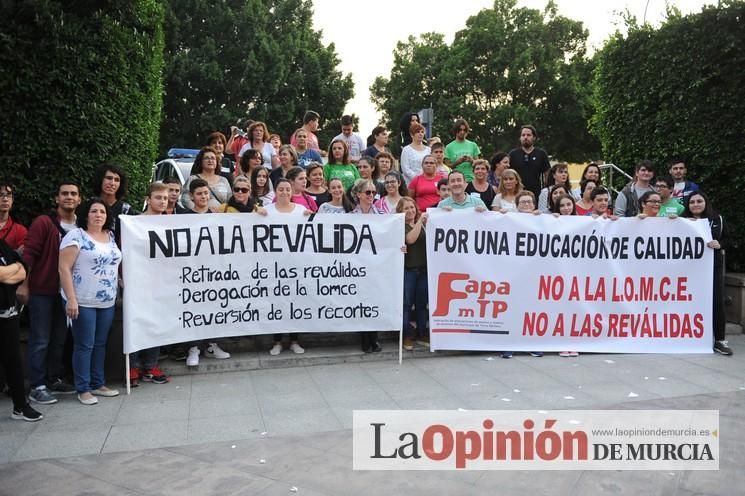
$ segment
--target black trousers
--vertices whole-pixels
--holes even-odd
[[[19,317],[16,316],[8,318],[0,318],[0,360],[4,368],[5,376],[13,402],[14,408],[18,410],[27,404],[25,393],[23,369],[20,351],[20,332]]]
[[[717,341],[725,340],[725,333],[726,323],[724,299],[724,267],[715,265],[714,267],[713,286],[713,321],[714,339]]]

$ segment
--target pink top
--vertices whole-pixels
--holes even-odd
[[[411,182],[408,187],[415,192],[415,200],[420,210],[424,212],[427,208],[435,206],[439,203],[440,199],[438,191],[437,184],[444,176],[437,172],[432,179],[427,179],[421,174],[415,177]]]
[[[318,212],[318,207],[315,201],[311,196],[307,194],[301,195],[292,195],[291,202],[302,206],[306,209],[314,213]],[[276,195],[271,203],[276,203],[277,201]]]

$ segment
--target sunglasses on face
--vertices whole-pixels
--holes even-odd
[[[374,190],[367,190],[363,192],[363,193],[368,196],[372,196],[376,194],[378,192]]]
[[[248,188],[244,188],[236,187],[232,189],[234,193],[249,193],[250,191],[250,189]]]

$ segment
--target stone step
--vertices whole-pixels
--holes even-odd
[[[350,363],[356,363],[380,361],[388,361],[397,362],[399,357],[397,341],[386,340],[381,343],[383,351],[376,353],[366,353],[361,350],[358,344],[314,347],[306,347],[305,353],[298,355],[285,348],[280,355],[271,356],[266,348],[260,351],[245,351],[231,352],[231,358],[222,360],[201,356],[199,365],[195,367],[187,367],[185,361],[178,361],[167,359],[158,362],[165,375],[174,376],[193,374],[217,373],[264,369],[269,369]],[[470,352],[452,351],[445,351],[431,352],[428,347],[417,345],[413,351],[403,351],[402,360],[459,355]]]

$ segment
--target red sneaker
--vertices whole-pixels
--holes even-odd
[[[157,384],[163,384],[169,382],[170,380],[157,366],[150,369],[146,370],[142,376],[142,380],[145,382],[151,382]]]
[[[129,369],[129,373],[130,385],[132,387],[136,387],[139,385],[138,382],[140,378],[140,369],[135,367]]]

